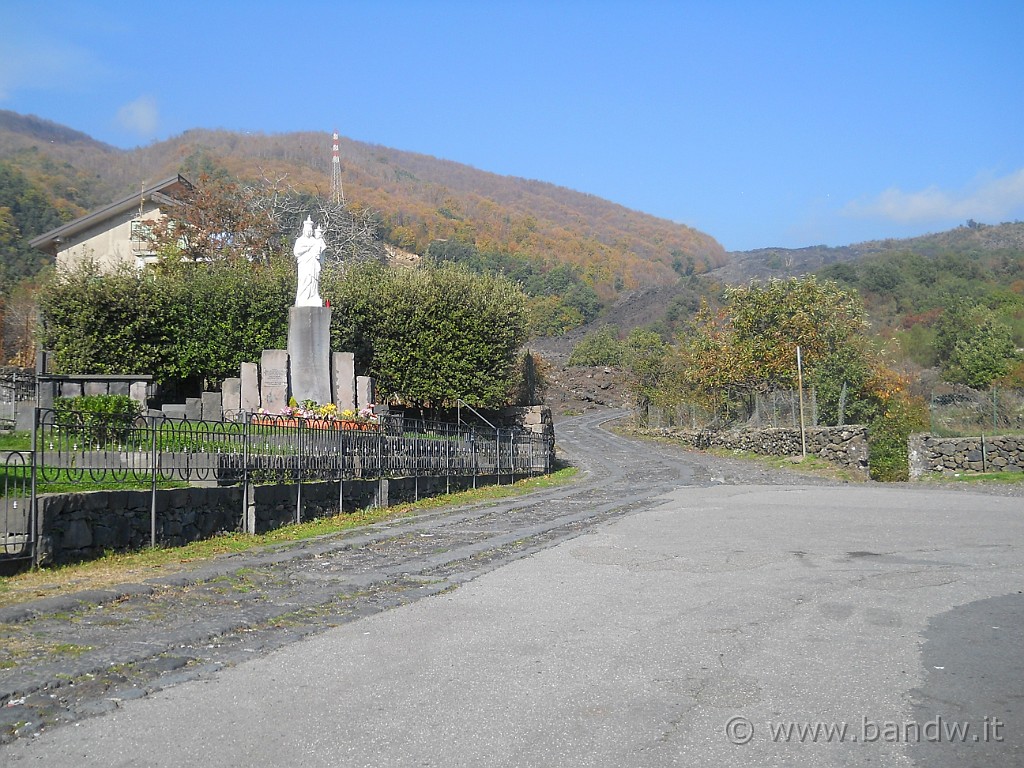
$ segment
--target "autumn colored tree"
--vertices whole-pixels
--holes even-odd
[[[299,191],[280,180],[264,179],[254,184],[241,184],[225,174],[204,174],[195,185],[177,201],[161,209],[165,217],[150,224],[151,238],[161,258],[161,268],[174,269],[183,262],[218,261],[244,261],[267,264],[278,258],[291,259],[291,247],[307,215],[323,230],[328,247],[324,255],[326,265],[369,259],[384,260],[384,245],[379,236],[379,225],[372,211],[351,207]]]
[[[868,344],[866,316],[859,297],[831,281],[819,282],[815,277],[778,279],[725,289],[723,308],[716,314],[704,303],[689,331],[673,350],[667,366],[670,393],[673,389],[677,398],[695,394],[710,408],[719,409],[733,397],[796,387],[798,378],[796,350],[800,347],[806,381],[817,388],[819,412],[824,420],[836,420],[841,399],[848,410],[845,415],[867,416],[857,410],[868,396],[876,362]],[[661,398],[672,396],[662,391]]]
[[[279,224],[260,202],[255,188],[241,186],[226,176],[202,174],[194,186],[178,199],[161,207],[162,217],[149,223],[150,237],[161,258],[161,265],[172,268],[182,262],[249,260],[268,264],[272,257],[282,253],[285,245]]]

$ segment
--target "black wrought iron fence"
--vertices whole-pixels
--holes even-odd
[[[512,480],[551,471],[551,437],[521,430],[493,429],[384,417],[374,422],[300,419],[251,414],[236,422],[181,421],[161,416],[141,416],[133,419],[98,417],[94,414],[37,409],[31,451],[0,453],[0,469],[4,469],[5,493],[0,505],[0,559],[31,550],[31,513],[38,484],[58,483],[82,486],[117,483],[149,485],[155,491],[160,483],[175,482],[231,484],[363,480],[419,476],[491,475]]]
[[[99,419],[91,415],[75,413],[60,415],[51,410],[39,409],[35,439],[38,477],[45,481],[89,482],[158,480],[215,481],[225,484],[243,481],[368,479],[420,475],[474,474],[534,475],[550,471],[550,447],[547,436],[509,428],[492,430],[460,425],[383,417],[378,422],[352,422],[255,415],[237,422],[180,421],[163,417],[139,417],[133,420]]]
[[[32,554],[32,538],[31,533],[33,529],[32,511],[31,454],[18,451],[1,451],[0,456],[0,472],[2,472],[2,489],[3,495],[0,499],[0,561],[31,558]]]

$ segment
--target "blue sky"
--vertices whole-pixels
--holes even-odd
[[[533,1],[231,2],[179,0],[167,3],[4,1],[0,6],[0,108],[48,118],[120,147],[142,145],[198,127],[269,132],[336,129],[353,139],[441,157],[494,172],[556,183],[706,231],[730,250],[775,246],[841,245],[881,237],[901,237],[949,229],[971,218],[987,224],[1024,219],[1024,8],[1022,0],[828,1]]]

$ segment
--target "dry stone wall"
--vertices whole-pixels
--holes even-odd
[[[991,472],[1024,472],[1024,436],[960,437],[947,438],[928,434],[911,435],[909,446],[910,476],[917,477],[936,472],[947,474]]]
[[[699,449],[718,448],[730,450],[740,450],[761,455],[782,456],[802,455],[801,430],[789,428],[771,428],[719,431],[697,430],[683,430],[672,428],[647,428],[640,433],[672,438],[689,447]],[[867,427],[860,425],[850,425],[841,427],[819,427],[806,430],[807,454],[818,456],[836,465],[856,471],[867,477],[868,462]]]
[[[346,480],[341,486],[336,482],[310,482],[299,484],[252,485],[244,499],[242,486],[214,486],[156,490],[156,541],[160,546],[179,546],[221,533],[248,530],[261,534],[296,521],[297,516],[303,521],[339,514],[339,498],[346,512],[370,506],[387,506],[475,487],[511,482],[509,475],[454,475],[449,477],[387,478],[368,480]],[[150,491],[120,490],[41,495],[37,501],[40,564],[63,564],[97,558],[107,552],[145,549],[151,542],[153,496]]]

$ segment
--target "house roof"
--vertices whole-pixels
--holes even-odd
[[[31,247],[51,253],[55,253],[57,245],[63,240],[96,226],[106,220],[122,214],[139,205],[140,201],[153,200],[164,202],[171,202],[182,192],[193,188],[193,184],[179,173],[149,187],[106,206],[95,210],[79,218],[60,226],[29,241]]]

